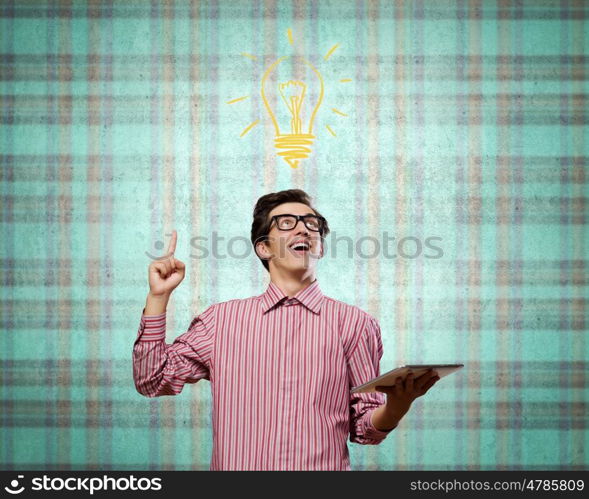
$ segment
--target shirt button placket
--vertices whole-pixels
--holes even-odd
[[[291,469],[294,462],[293,455],[294,449],[290,437],[293,420],[293,403],[292,399],[293,393],[293,383],[292,370],[288,367],[293,365],[293,342],[294,326],[296,311],[296,307],[293,306],[293,300],[287,299],[285,303],[285,309],[286,327],[284,356],[285,360],[283,375],[283,389],[285,408],[285,418],[283,432],[285,459],[284,463],[288,469]]]

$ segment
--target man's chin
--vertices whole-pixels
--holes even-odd
[[[311,268],[314,268],[315,264],[315,260],[304,258],[289,263],[285,268],[288,270],[293,272],[303,270],[307,270]]]
[[[315,262],[320,259],[320,256],[314,253],[308,253],[298,254],[293,252],[291,255],[288,255],[290,261],[301,262],[299,261],[308,262]]]

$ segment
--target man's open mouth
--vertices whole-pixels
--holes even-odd
[[[296,254],[303,255],[307,253],[310,249],[310,247],[309,243],[303,242],[296,242],[290,246],[290,249],[294,251]]]

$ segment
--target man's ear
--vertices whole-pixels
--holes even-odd
[[[265,242],[261,241],[256,243],[255,247],[255,251],[259,258],[261,258],[265,260],[269,260],[271,256],[271,254],[268,249]]]

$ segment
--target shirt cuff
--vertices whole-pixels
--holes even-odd
[[[388,431],[383,431],[378,429],[373,425],[372,418],[373,413],[377,409],[374,409],[367,414],[364,424],[365,424],[364,433],[365,437],[376,441],[380,441],[384,439],[392,431],[396,428],[396,426]]]
[[[137,341],[158,341],[165,340],[166,334],[166,311],[161,314],[155,315],[146,315],[142,313]]]

